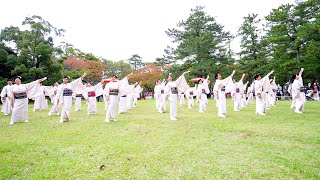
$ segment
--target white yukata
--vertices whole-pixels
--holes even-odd
[[[246,96],[246,91],[248,83],[248,81],[245,85],[244,83],[242,90],[241,91],[242,96],[241,94],[241,102],[240,105],[241,103],[240,108],[246,107],[245,106],[247,105]]]
[[[70,112],[72,105],[72,95],[73,93],[78,94],[83,94],[85,91],[85,87],[82,83],[82,79],[80,78],[78,78],[70,83],[64,84],[66,83],[63,83],[59,85],[57,94],[57,98],[59,98],[59,105],[63,106],[62,107],[61,115],[60,119],[60,123],[65,122],[70,120]]]
[[[77,111],[81,111],[82,109],[82,97],[85,97],[81,94],[72,93],[74,94],[72,95],[74,99],[75,103],[75,109],[76,113]]]
[[[117,82],[113,82],[111,81],[105,86],[104,93],[106,97],[107,99],[108,97],[108,106],[106,116],[106,120],[104,121],[109,122],[111,120],[117,121],[116,120],[116,111],[117,105],[119,98],[119,83]]]
[[[186,98],[188,102],[188,108],[192,108],[194,105],[194,96],[196,96],[196,89],[197,88],[194,87],[190,88],[185,92]]]
[[[305,94],[305,90],[303,86],[303,80],[301,76],[300,76],[298,80],[294,80],[294,82],[292,84],[292,99],[295,100],[295,112],[300,113],[302,113],[304,109],[304,104],[306,101]]]
[[[246,104],[253,104],[254,102],[253,89],[254,91],[254,84],[251,84],[248,88],[247,93],[247,97]]]
[[[58,87],[59,86],[54,86],[49,92],[49,96],[51,100],[51,102],[53,105],[50,110],[48,115],[50,116],[53,114],[51,113],[56,113],[56,115],[59,115],[60,111],[60,107],[58,103],[58,99],[56,95],[57,95]]]
[[[83,96],[86,97],[87,101],[87,102],[88,108],[87,106],[88,115],[92,113],[96,113],[97,111],[96,101],[96,97],[102,95],[103,93],[102,85],[103,84],[99,83],[98,84],[94,86],[86,87],[86,95]]]
[[[41,92],[39,96],[35,97],[34,102],[34,106],[33,111],[38,110],[42,111],[43,110],[47,108],[48,108],[48,104],[44,94],[45,92],[44,86],[39,86],[41,87],[37,90]]]
[[[296,98],[292,98],[292,101],[291,104],[290,108],[295,108],[296,104]],[[288,88],[288,92],[290,93],[291,97],[292,97],[292,92],[293,94],[292,89],[292,84],[290,84]]]
[[[268,93],[268,101],[270,106],[275,106],[276,102],[276,96],[277,88],[278,88],[275,82],[273,81],[274,82],[270,83],[270,87],[271,87],[270,91]]]
[[[137,105],[137,101],[139,97],[140,99],[140,94],[143,90],[143,89],[139,84],[134,88],[133,93],[133,107],[136,107]]]
[[[241,107],[241,101],[243,89],[243,83],[241,79],[239,82],[235,82],[233,85],[232,95],[234,103],[234,111],[240,111]]]
[[[131,89],[130,84],[129,86],[128,78],[126,77],[120,81],[119,82],[119,105],[118,112],[121,114],[123,114],[127,112],[127,95]]]
[[[216,96],[215,97],[215,98],[217,102],[218,112],[218,116],[219,116],[223,117],[226,112],[226,93],[231,92],[232,88],[232,84],[233,84],[231,75],[228,77],[222,80],[216,79],[215,86],[214,84],[214,89],[213,89],[216,94],[218,94],[219,98],[218,100]]]
[[[160,103],[159,112],[162,113],[165,111],[166,111],[166,100],[168,95],[168,91],[165,90],[165,82],[162,82],[160,88]]]
[[[169,97],[168,98],[170,102],[170,119],[172,120],[176,120],[177,114],[177,105],[178,91],[176,82],[172,81],[166,84],[166,88],[165,88],[167,93]]]
[[[156,84],[154,88],[154,96],[156,103],[156,110],[160,111],[161,99],[162,101],[161,96],[161,84]]]
[[[2,108],[1,112],[3,112],[5,116],[6,115],[10,114],[12,110],[12,98],[10,97],[12,93],[12,89],[13,85],[7,85],[2,89],[1,94],[1,100],[3,104],[2,103]],[[2,100],[3,99],[5,100]]]
[[[136,85],[129,85],[129,89],[127,95],[127,110],[131,110],[132,109],[134,94],[134,86]]]
[[[269,91],[270,87],[269,75],[266,76],[260,80],[256,80],[254,81],[255,85],[254,85],[256,97],[256,114],[261,115],[265,115],[266,111],[266,102],[267,96],[265,92],[268,91]],[[261,98],[258,97],[258,94],[261,94]]]
[[[180,104],[180,106],[186,105],[185,104],[185,95],[186,94],[183,93],[179,94]]]
[[[188,89],[190,88],[185,79],[184,74],[183,74],[175,81],[171,81],[166,84],[165,89],[166,93],[168,94],[168,98],[170,102],[170,119],[173,120],[177,120],[177,104],[178,94],[184,92]]]
[[[204,80],[202,84],[199,84],[197,88],[197,92],[199,99],[199,112],[203,112],[206,111],[207,99],[207,94],[211,93],[210,92],[209,88],[208,87],[208,80]]]
[[[14,98],[14,103],[10,124],[12,124],[18,121],[21,121],[28,122],[28,98],[30,99],[34,98],[44,92],[38,91],[40,87],[40,82],[41,81],[37,80],[30,83],[17,85],[18,84],[13,85],[12,89],[12,93],[10,97]]]

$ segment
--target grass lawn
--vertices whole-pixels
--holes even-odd
[[[117,122],[105,123],[104,103],[98,103],[98,114],[88,116],[86,112],[86,105],[83,101],[81,112],[71,112],[71,122],[59,124],[59,116],[47,116],[49,110],[32,112],[32,106],[29,107],[29,123],[17,123],[9,125],[10,117],[0,115],[0,173],[1,179],[117,179],[150,179],[219,179],[223,178],[234,179],[320,179],[320,102],[306,102],[305,114],[297,114],[293,112],[288,101],[281,101],[267,112],[267,116],[258,116],[254,114],[255,105],[251,105],[245,108],[240,112],[233,112],[233,101],[227,100],[227,118],[223,119],[217,117],[217,111],[214,100],[209,100],[209,104],[205,113],[198,113],[198,103],[192,110],[185,107],[179,107],[178,114],[178,121],[169,121],[169,112],[161,114],[156,112],[154,100],[138,100],[138,107],[125,114],[117,114]]]

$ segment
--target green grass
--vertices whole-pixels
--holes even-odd
[[[219,179],[223,178],[242,179],[320,179],[320,102],[306,102],[305,114],[296,114],[289,107],[291,102],[285,101],[279,101],[276,108],[272,108],[267,112],[267,116],[254,116],[255,105],[251,105],[240,112],[232,112],[233,104],[229,99],[227,105],[227,119],[217,118],[217,111],[214,100],[209,100],[209,105],[205,113],[198,113],[198,103],[192,110],[185,107],[179,107],[178,114],[178,121],[170,121],[168,113],[160,114],[155,111],[154,100],[143,100],[138,102],[138,107],[125,114],[117,115],[117,122],[105,123],[104,103],[98,103],[99,112],[95,115],[87,116],[85,103],[82,104],[83,112],[71,112],[71,122],[59,124],[59,116],[47,117],[48,110],[41,112],[32,112],[32,105],[29,109],[29,123],[19,123],[9,126],[9,117],[0,116],[0,173],[1,179],[118,179],[130,178],[135,179],[159,178],[166,179]]]

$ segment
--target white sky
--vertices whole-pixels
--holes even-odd
[[[94,54],[115,61],[128,59],[134,54],[140,55],[143,61],[153,61],[158,57],[162,57],[165,47],[171,44],[171,39],[166,35],[165,31],[169,28],[174,28],[179,21],[187,19],[190,14],[190,9],[199,6],[206,6],[205,11],[212,16],[216,18],[217,22],[225,26],[225,30],[235,34],[243,21],[243,17],[256,12],[261,18],[269,14],[272,9],[276,8],[282,4],[293,4],[295,0],[89,0],[53,0],[49,1],[41,0],[9,0],[0,3],[0,29],[9,26],[21,26],[22,21],[28,16],[38,15],[48,21],[54,26],[66,30],[64,40],[84,52]],[[239,38],[232,43],[232,48],[235,52],[239,52]]]

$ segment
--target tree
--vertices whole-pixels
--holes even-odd
[[[229,32],[223,31],[223,26],[217,23],[214,17],[209,16],[203,11],[204,7],[199,7],[199,6],[194,9],[191,9],[191,13],[187,20],[179,22],[176,28],[169,29],[166,31],[167,35],[173,39],[173,43],[177,44],[177,47],[170,51],[169,55],[174,57],[172,59],[179,59],[182,63],[182,65],[175,64],[172,68],[168,71],[173,73],[173,76],[180,74],[184,71],[190,70],[187,76],[205,76],[209,74],[213,74],[217,72],[225,69],[225,67],[234,62],[229,62],[230,58],[228,56],[227,46],[228,42],[232,37]]]
[[[129,82],[133,83],[135,82],[139,82],[141,81],[143,86],[145,87],[146,91],[152,92],[154,89],[155,84],[156,80],[161,78],[164,70],[161,66],[158,66],[152,63],[141,68],[136,71],[130,76],[129,77]]]
[[[7,84],[7,80],[13,77],[11,75],[11,70],[13,70],[14,69],[16,64],[17,64],[17,56],[12,49],[8,47],[1,43],[0,44],[0,75],[1,73],[0,80],[0,89],[1,89]]]
[[[107,77],[111,77],[113,75],[117,75],[118,78],[121,79],[123,78],[132,72],[132,70],[130,64],[127,63],[122,60],[122,61],[113,62],[113,61],[108,60],[104,60],[103,63],[106,64],[106,69],[104,71],[104,75]]]
[[[239,36],[241,36],[241,42],[240,46],[241,48],[239,64],[239,70],[246,73],[249,77],[253,77],[254,74],[259,73],[257,72],[263,73],[264,71],[263,66],[267,63],[266,59],[264,55],[265,55],[262,44],[260,35],[261,31],[258,27],[260,23],[261,19],[258,19],[258,14],[249,14],[248,16],[244,17],[244,21],[240,27],[238,33]]]
[[[133,54],[135,55],[132,55],[132,57],[128,59],[128,61],[131,66],[134,70],[136,70],[144,66],[144,62],[143,64],[141,57],[137,54]]]
[[[225,56],[226,50],[224,43],[230,36],[229,32],[223,32],[223,26],[217,23],[214,18],[208,15],[203,11],[204,7],[199,7],[199,6],[191,10],[191,14],[187,20],[179,22],[177,26],[181,29],[170,29],[166,32],[168,36],[174,39],[173,42],[178,43],[178,47],[175,50],[176,59],[180,59],[182,60],[186,58],[187,61],[191,61],[193,63],[199,63],[203,61],[209,60],[213,60],[217,63],[223,63],[227,60]]]
[[[12,45],[14,54],[17,54],[17,63],[15,68],[11,71],[10,75],[14,76],[19,75],[23,77],[25,83],[37,79],[41,77],[47,76],[48,78],[47,84],[53,83],[56,79],[60,79],[62,75],[61,72],[63,68],[62,62],[53,57],[59,52],[59,48],[55,47],[53,42],[55,37],[61,36],[64,30],[55,28],[47,21],[46,21],[39,16],[33,16],[31,17],[26,17],[22,24],[22,25],[26,26],[27,30],[22,31],[17,27],[7,27],[2,30],[0,36],[0,41],[5,44],[8,44]]]
[[[65,69],[71,71],[75,71],[75,73],[71,73],[79,77],[79,75],[85,72],[87,73],[86,78],[85,76],[84,80],[95,84],[96,83],[100,82],[102,78],[102,72],[106,69],[106,65],[101,62],[102,61],[89,60],[85,60],[74,57],[76,56],[71,56],[64,62],[65,66]]]
[[[320,69],[319,52],[319,31],[320,17],[319,8],[320,8],[319,1],[313,0],[299,2],[298,6],[290,5],[283,5],[276,9],[275,9],[266,17],[268,30],[265,38],[269,48],[268,51],[271,58],[270,62],[270,66],[275,69],[281,82],[287,81],[290,74],[297,73],[300,67],[305,67],[305,71],[304,76],[306,80],[314,81],[320,77],[318,73]]]

